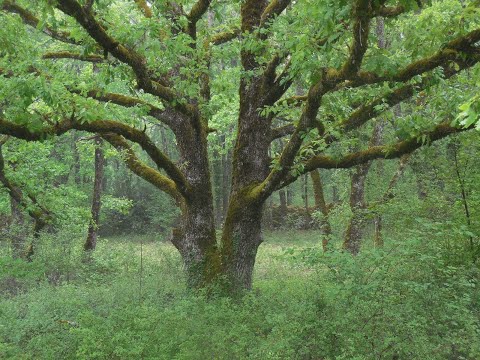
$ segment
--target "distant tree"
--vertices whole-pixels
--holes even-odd
[[[102,148],[102,140],[98,135],[95,139],[96,148],[95,149],[95,160],[94,165],[95,169],[94,182],[94,187],[92,196],[91,217],[86,240],[84,246],[84,250],[89,251],[96,249],[100,216],[101,202],[101,198],[103,189],[103,185],[105,161],[104,152]]]
[[[204,287],[222,278],[228,290],[233,292],[250,288],[257,249],[262,241],[261,226],[263,206],[271,194],[316,169],[347,168],[378,159],[397,158],[429,143],[474,126],[474,121],[463,127],[452,126],[451,111],[440,116],[431,114],[411,126],[412,131],[395,142],[364,148],[360,129],[393,106],[421,95],[434,98],[458,78],[460,72],[475,66],[480,59],[480,24],[475,2],[447,0],[438,2],[369,0],[335,1],[244,0],[225,3],[205,0],[189,1],[98,0],[16,1],[2,0],[0,63],[2,67],[0,133],[30,141],[40,141],[75,129],[99,134],[123,154],[124,161],[131,171],[171,196],[181,210],[181,222],[173,231],[172,242],[183,257],[190,287]],[[231,189],[221,239],[216,238],[213,194],[208,147],[208,136],[220,136],[225,126],[219,116],[227,122],[237,118],[231,172]],[[150,136],[155,122],[162,122],[176,136],[176,158],[168,157]],[[376,35],[370,28],[371,21],[380,16],[385,19],[385,32],[394,27],[398,35],[387,51],[376,46]],[[283,151],[277,156],[270,156],[271,141],[285,136]],[[309,90],[302,96],[291,89],[294,82]],[[143,162],[138,152],[141,148],[150,158]],[[416,10],[419,6],[426,7],[420,15]],[[207,12],[213,14],[207,22]]]

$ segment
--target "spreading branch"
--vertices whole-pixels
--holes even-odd
[[[408,154],[425,145],[425,142],[421,139],[426,137],[429,143],[440,140],[450,135],[471,129],[474,127],[464,128],[452,127],[449,122],[442,122],[432,130],[424,132],[420,136],[393,144],[387,145],[373,146],[365,150],[347,155],[339,158],[334,158],[329,156],[321,155],[315,156],[306,162],[305,167],[306,172],[319,168],[329,169],[336,168],[349,168],[376,159],[391,159],[398,158],[406,154]]]
[[[350,57],[355,59],[354,64],[345,63],[340,71],[332,70],[326,70],[319,82],[310,88],[300,120],[281,156],[279,162],[280,167],[273,170],[260,187],[262,196],[267,196],[286,178],[303,141],[302,133],[314,124],[320,103],[320,99],[328,92],[334,90],[339,82],[347,80],[349,76],[354,78],[358,73],[359,68],[356,64],[360,63],[363,56],[362,49],[352,50]],[[449,42],[440,50],[432,56],[414,62],[390,77],[379,77],[373,79],[364,75],[370,84],[383,81],[402,82],[407,82],[415,76],[423,74],[438,67],[442,67],[447,78],[476,64],[480,59],[480,50],[474,46],[480,39],[480,28],[468,33]],[[385,100],[380,99],[361,108],[342,124],[352,129],[358,127],[379,113],[374,107]],[[406,85],[398,90],[387,99],[387,105],[393,105],[413,96],[415,88],[411,85]],[[459,67],[457,71],[449,65],[454,60]],[[367,46],[360,44],[360,34],[354,42],[361,46]],[[325,135],[321,132],[320,136]]]
[[[91,90],[85,93],[79,90],[75,89],[69,89],[70,93],[78,94],[90,98],[94,99],[101,102],[111,103],[128,108],[139,106],[144,106],[148,107],[148,115],[149,115],[164,123],[166,126],[172,127],[175,121],[175,117],[170,110],[166,109],[162,109],[143,100],[121,94],[115,93],[106,93],[99,90]]]
[[[108,120],[100,120],[87,123],[82,123],[69,119],[63,121],[39,131],[32,132],[25,127],[0,118],[0,133],[29,141],[38,141],[54,135],[61,135],[72,129],[101,134],[102,136],[106,134],[114,134],[122,137],[140,145],[142,149],[146,152],[159,169],[163,169],[167,174],[175,185],[175,190],[185,197],[189,196],[190,187],[184,175],[169,158],[162,153],[145,132],[141,131],[122,123]]]
[[[159,172],[142,162],[136,155],[126,140],[121,136],[110,133],[106,133],[101,136],[119,151],[124,152],[124,161],[128,168],[135,174],[153,185],[162,191],[168,194],[178,202],[176,203],[181,203],[183,199],[174,181],[173,181]]]
[[[213,35],[209,40],[210,43],[214,45],[220,45],[228,42],[238,37],[241,33],[241,32],[240,28],[236,27],[224,32],[220,32],[216,34]]]
[[[261,16],[261,26],[263,26],[276,16],[280,15],[289,5],[292,1],[290,0],[271,0],[271,1]]]
[[[429,143],[437,141],[454,134],[473,129],[474,126],[460,128],[451,126],[449,122],[442,122],[436,126],[433,130],[423,132],[420,136],[392,144],[386,145],[372,146],[365,150],[353,153],[340,157],[334,157],[323,155],[318,155],[311,158],[303,163],[302,171],[297,171],[295,175],[291,173],[274,189],[277,190],[293,182],[299,177],[304,174],[312,171],[316,169],[331,169],[350,168],[359,165],[364,164],[376,159],[391,159],[398,158],[411,153],[425,145],[425,141],[423,139],[427,138]]]
[[[60,51],[56,52],[49,52],[45,53],[42,57],[44,59],[70,59],[83,61],[87,62],[98,63],[105,62],[105,59],[106,60],[104,56],[95,54],[85,55],[78,53],[74,53],[67,51]]]
[[[130,66],[136,75],[138,86],[147,92],[160,98],[170,104],[179,111],[189,115],[196,115],[196,111],[193,106],[180,101],[181,97],[174,90],[162,83],[152,80],[148,69],[146,65],[146,59],[133,50],[126,47],[109,35],[101,25],[96,20],[91,11],[87,11],[76,0],[59,0],[57,7],[66,14],[74,18],[101,47],[122,62]]]

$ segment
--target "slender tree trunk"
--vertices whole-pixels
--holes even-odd
[[[348,251],[354,255],[357,255],[360,250],[364,218],[365,204],[364,194],[365,190],[365,182],[370,165],[370,163],[357,166],[351,177],[350,205],[352,213],[345,235],[343,247]]]
[[[221,189],[222,197],[222,222],[226,217],[228,209],[230,191],[231,175],[231,157],[232,159],[231,151],[227,149],[226,140],[224,135],[222,138],[223,147],[222,160],[222,185]]]
[[[223,168],[222,157],[215,146],[212,154],[213,158],[212,163],[213,168],[212,169],[214,184],[215,217],[216,227],[220,229],[223,219],[223,212],[222,205],[223,197],[223,185],[222,180]],[[214,145],[217,146],[221,146],[220,141]]]
[[[273,200],[270,196],[270,198],[266,200],[264,208],[264,225],[266,229],[271,230],[272,230],[274,226],[273,223]]]
[[[303,194],[305,211],[308,217],[309,211],[309,207],[308,188],[308,176],[307,174],[303,176],[304,183],[303,181]]]
[[[340,198],[338,188],[336,185],[333,185],[332,188],[332,203],[335,204],[339,203],[340,202]]]
[[[84,251],[91,251],[95,250],[97,241],[101,204],[101,197],[103,188],[104,170],[105,161],[104,154],[102,147],[103,142],[100,137],[97,137],[95,141],[96,148],[95,151],[95,167],[94,186],[92,199],[91,218],[86,241],[84,245]]]
[[[403,174],[405,170],[411,155],[409,154],[401,157],[399,163],[398,167],[391,179],[387,188],[380,201],[380,204],[384,204],[391,200],[394,196],[393,190],[396,185]],[[384,244],[382,233],[382,215],[377,213],[374,217],[374,247],[382,247]]]
[[[291,186],[287,186],[286,191],[286,201],[287,207],[292,205],[293,203],[293,189],[292,191]]]
[[[279,196],[280,208],[280,215],[281,219],[285,219],[287,216],[288,209],[287,206],[287,200],[286,191],[283,189],[278,192]]]
[[[384,246],[384,242],[382,234],[382,216],[380,215],[375,215],[374,220],[374,247],[378,248]]]
[[[11,219],[10,223],[21,225],[24,223],[24,219],[20,204],[14,198],[10,198],[10,203]]]
[[[327,251],[329,241],[331,237],[332,232],[331,227],[329,220],[329,209],[327,206],[325,199],[323,185],[320,174],[319,170],[315,170],[310,173],[312,179],[314,194],[315,204],[315,208],[321,211],[322,215],[320,225],[322,233],[322,246],[324,251]]]
[[[351,177],[351,183],[350,204],[352,215],[347,228],[344,239],[343,248],[355,255],[357,255],[360,250],[364,223],[366,206],[365,199],[365,183],[369,170],[371,166],[371,162],[370,162],[357,166]],[[370,141],[370,146],[378,145],[381,139],[383,128],[383,124],[379,121],[375,126]]]

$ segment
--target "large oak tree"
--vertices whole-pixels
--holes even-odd
[[[182,256],[191,287],[203,287],[220,279],[233,291],[251,287],[256,253],[262,241],[261,228],[263,203],[275,192],[315,169],[347,168],[377,159],[393,159],[411,152],[425,144],[466,129],[452,126],[450,117],[433,118],[416,135],[382,145],[342,147],[342,140],[354,138],[379,115],[437,85],[476,65],[480,58],[480,24],[476,16],[463,16],[467,8],[477,14],[474,5],[450,1],[437,2],[369,0],[341,1],[315,0],[247,0],[228,3],[204,0],[192,1],[98,0],[18,1],[2,0],[1,5],[1,74],[0,133],[29,141],[41,141],[76,129],[98,134],[123,154],[124,161],[131,171],[171,196],[181,210],[181,221],[173,231],[172,242]],[[222,131],[212,124],[226,106],[234,111],[237,118],[228,209],[221,236],[217,240],[207,139]],[[396,33],[389,51],[377,47],[372,24],[378,16],[384,18],[387,32],[402,23],[412,27],[426,23],[416,21],[426,11],[434,14],[444,8],[462,19],[460,28],[453,20],[443,22],[445,29],[416,29],[418,33],[432,34],[420,44],[414,32]],[[168,157],[151,137],[151,129],[158,124],[168,127],[177,139],[175,157]],[[280,154],[271,154],[271,143],[282,136],[285,144]],[[336,102],[348,110],[338,116],[330,110]],[[148,155],[145,161],[138,151]]]

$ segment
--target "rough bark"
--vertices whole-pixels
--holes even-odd
[[[223,220],[222,203],[223,196],[222,181],[222,176],[223,172],[222,165],[222,157],[217,148],[214,148],[212,154],[213,158],[212,163],[212,173],[214,185],[215,217],[216,227],[220,228]],[[221,146],[218,142],[215,146]]]
[[[347,227],[344,239],[343,248],[345,249],[354,255],[357,255],[360,250],[361,245],[362,233],[364,222],[364,214],[366,206],[364,197],[365,185],[365,181],[370,167],[370,163],[358,165],[351,177],[350,206],[352,213],[349,223]]]
[[[189,286],[196,288],[204,287],[216,279],[220,273],[220,260],[215,231],[215,221],[213,201],[213,194],[208,153],[207,130],[203,124],[189,117],[178,115],[177,124],[173,129],[177,137],[177,143],[180,159],[185,177],[190,189],[185,199],[181,201],[180,206],[182,211],[180,224],[174,231],[172,242],[182,256],[188,275]]]

